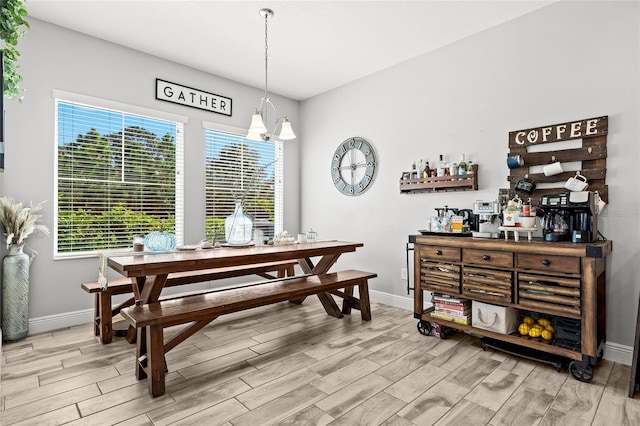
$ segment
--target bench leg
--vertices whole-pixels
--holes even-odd
[[[100,336],[100,298],[98,293],[97,292],[94,296],[94,334],[96,337]]]
[[[361,316],[362,320],[367,321],[371,321],[371,312],[369,295],[368,288],[368,280],[363,280],[359,285],[359,295]]]
[[[112,308],[111,304],[112,298],[112,293],[109,291],[100,291],[97,295],[97,301],[99,304],[98,312],[99,330],[100,339],[101,343],[106,344],[111,342],[113,337],[112,322]]]
[[[149,326],[147,332],[147,358],[148,380],[149,392],[154,397],[165,394],[165,372],[166,368],[164,354],[163,331],[162,326],[154,325],[156,326]]]
[[[135,373],[137,379],[140,380],[147,378],[148,354],[146,337],[148,333],[145,327],[138,327],[137,330],[136,364]]]

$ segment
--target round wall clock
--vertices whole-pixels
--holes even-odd
[[[349,196],[356,196],[362,194],[372,185],[375,175],[377,165],[375,152],[373,148],[364,138],[354,137],[346,140],[340,144],[336,150],[332,160],[331,169],[331,174],[333,182],[337,189],[342,193]]]

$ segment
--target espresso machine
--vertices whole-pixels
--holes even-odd
[[[491,238],[499,238],[500,217],[501,211],[500,206],[497,200],[492,201],[476,201],[473,205],[473,212],[477,218],[477,228],[472,233],[472,237]]]
[[[588,191],[579,191],[545,195],[540,198],[540,207],[546,211],[542,222],[543,228],[543,236],[546,241],[557,241],[588,242],[596,241],[598,237],[595,193]]]

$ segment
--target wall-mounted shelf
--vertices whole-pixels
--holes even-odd
[[[471,167],[472,173],[468,173],[463,175],[437,177],[433,177],[410,179],[400,179],[400,193],[434,192],[467,191],[474,190],[478,190],[478,165],[474,163]]]

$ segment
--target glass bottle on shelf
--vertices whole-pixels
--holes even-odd
[[[439,161],[437,165],[437,175],[438,177],[442,177],[445,176],[446,172],[446,165],[444,161],[443,160],[443,156],[444,155],[440,154],[439,159]]]
[[[467,174],[468,166],[465,160],[465,154],[461,154],[461,159],[458,165],[458,175],[463,175]]]
[[[423,172],[423,177],[425,180],[429,177],[431,176],[431,170],[429,166],[429,162],[427,161],[426,160],[425,165]]]
[[[458,174],[458,164],[456,163],[454,163],[449,166],[449,175],[453,176],[457,176]],[[456,178],[452,178],[451,180],[456,180]]]
[[[473,175],[474,174],[473,165],[472,161],[470,160],[467,164],[467,175],[472,175],[467,178],[467,179],[472,180],[473,178],[472,174]]]

